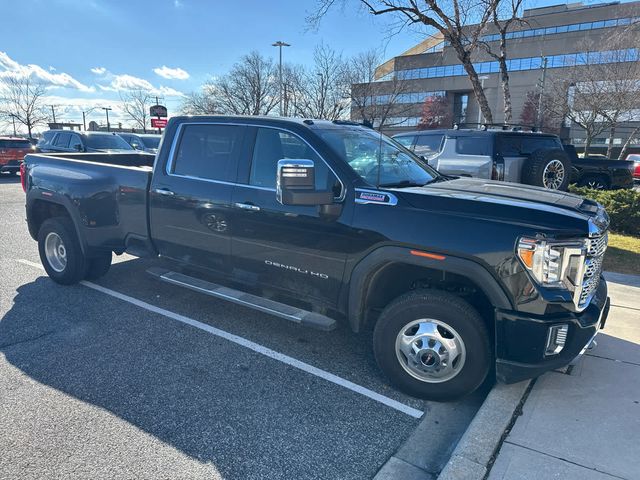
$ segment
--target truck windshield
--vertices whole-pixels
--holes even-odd
[[[396,142],[374,130],[361,127],[345,128],[318,129],[318,133],[330,146],[333,151],[344,161],[364,180],[371,185],[391,187],[420,186],[430,183],[441,176],[435,170]]]
[[[117,135],[105,134],[90,134],[86,136],[86,145],[88,149],[103,150],[133,150],[133,148],[121,137]]]

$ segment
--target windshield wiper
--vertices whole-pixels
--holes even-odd
[[[430,184],[442,182],[452,180],[458,177],[450,176],[449,176],[441,174],[441,175],[430,180],[422,186],[430,185],[428,184]]]
[[[408,180],[401,180],[403,181],[381,184],[380,183],[379,187],[393,188],[416,187],[420,187],[424,185],[424,184]]]

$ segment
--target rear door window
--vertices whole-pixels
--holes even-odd
[[[491,155],[491,136],[461,136],[456,138],[456,153],[464,155],[476,155],[487,156]]]
[[[414,151],[417,155],[431,156],[437,154],[441,150],[443,142],[444,136],[445,135],[439,134],[435,135],[417,135]]]
[[[184,126],[177,150],[172,164],[170,173],[174,174],[210,180],[229,181],[235,178],[235,170],[240,154],[245,127],[232,125],[194,124]]]
[[[516,136],[512,136],[505,135],[501,136],[498,136],[497,143],[497,153],[501,154],[504,157],[512,157],[521,155],[521,149],[522,137]]]
[[[56,138],[53,144],[57,147],[64,148],[68,148],[71,135],[72,134],[66,133],[59,133]]]

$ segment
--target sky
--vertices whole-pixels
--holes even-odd
[[[161,97],[169,109],[169,114],[176,114],[184,95],[199,89],[203,82],[225,73],[243,55],[254,50],[277,60],[277,48],[270,45],[279,39],[292,45],[283,50],[284,62],[310,64],[314,48],[323,43],[348,56],[374,48],[386,59],[398,54],[424,39],[425,31],[417,28],[398,32],[390,18],[376,17],[365,11],[356,0],[346,0],[331,10],[316,29],[311,29],[305,19],[318,6],[315,0],[0,0],[0,76],[7,71],[29,72],[48,85],[46,103],[56,105],[58,121],[81,121],[83,110],[104,106],[115,108],[110,116],[111,124],[122,120],[126,126],[131,122],[120,111],[120,91],[141,88]],[[88,115],[88,120],[104,121],[104,111],[97,108]],[[560,2],[551,0],[527,0],[527,6],[539,6]]]

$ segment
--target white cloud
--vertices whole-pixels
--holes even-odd
[[[180,0],[174,0],[174,7],[177,8],[182,8],[184,5],[184,3]]]
[[[167,79],[187,80],[190,76],[189,73],[182,69],[177,67],[175,68],[171,68],[164,65],[162,67],[158,67],[153,69],[153,70],[157,75]]]
[[[112,81],[107,85],[99,85],[100,89],[104,91],[110,91],[117,92],[121,91],[142,90],[154,95],[169,97],[181,97],[185,95],[181,92],[169,87],[159,86],[161,87],[156,87],[147,80],[127,74],[120,75],[114,75]]]
[[[34,77],[49,86],[72,88],[84,92],[94,92],[96,88],[85,85],[66,73],[53,73],[38,65],[33,64],[23,65],[10,58],[6,52],[0,51],[0,77],[16,76],[19,77]]]
[[[97,75],[102,75],[106,72],[106,68],[104,67],[95,67],[90,69],[91,72]]]
[[[56,67],[50,66],[48,67],[49,71],[54,72],[58,69],[54,68]]]

